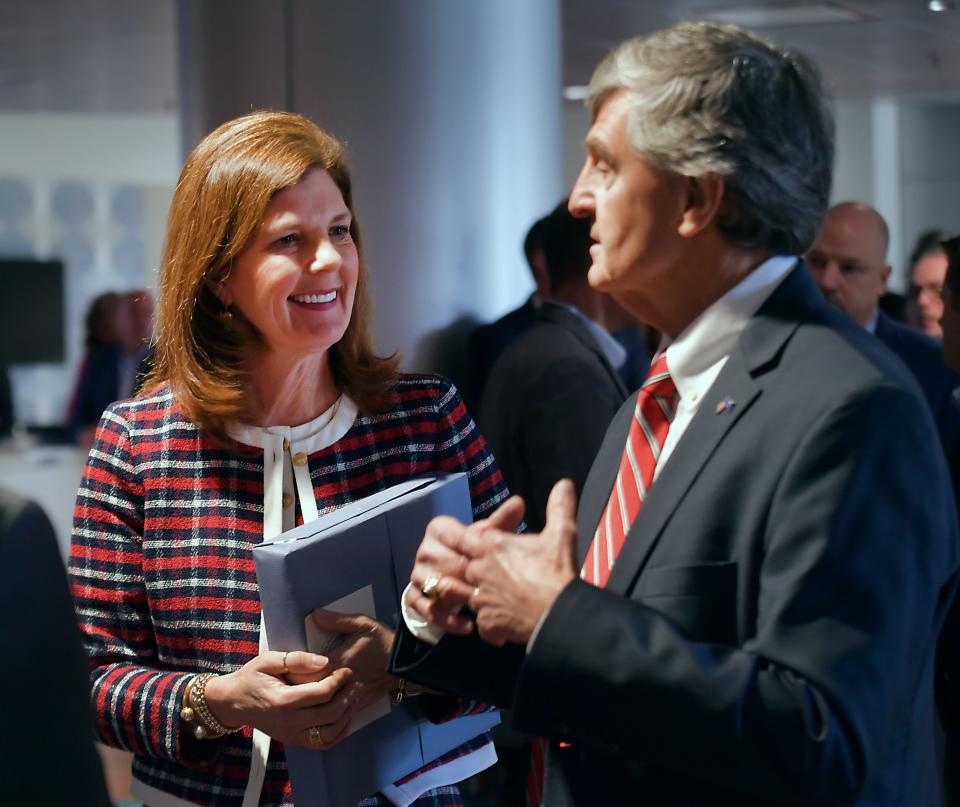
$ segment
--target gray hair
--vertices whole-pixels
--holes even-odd
[[[828,98],[815,66],[800,54],[782,51],[772,43],[736,26],[688,21],[619,45],[597,68],[591,80],[587,104],[594,118],[608,96],[623,88],[629,97],[628,133],[637,153],[661,168],[687,177],[713,173],[725,179],[726,199],[718,224],[728,241],[745,248],[766,248],[778,254],[803,254],[813,241],[827,209],[832,173],[834,126]]]

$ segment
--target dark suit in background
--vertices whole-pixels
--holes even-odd
[[[4,647],[0,689],[5,693],[3,711],[4,728],[0,742],[0,802],[11,805],[35,804],[97,806],[109,804],[101,763],[94,746],[86,658],[78,630],[63,563],[49,520],[36,504],[0,490],[0,612],[2,619],[0,646]]]
[[[926,399],[935,420],[945,451],[949,457],[954,451],[960,438],[960,412],[953,400],[952,393],[960,384],[960,374],[950,370],[945,363],[941,343],[924,334],[897,322],[880,311],[878,315],[875,333],[876,337],[899,357],[913,373]]]
[[[71,429],[76,432],[85,427],[95,426],[99,421],[105,409],[112,403],[118,400],[130,397],[149,372],[152,365],[152,355],[146,350],[138,357],[133,389],[121,389],[121,368],[124,357],[122,345],[108,345],[91,354],[85,366],[83,377],[79,380],[74,410],[72,414]]]
[[[0,362],[0,437],[8,436],[11,433],[14,422],[14,414],[12,393],[12,389],[6,366]]]
[[[556,480],[569,477],[580,491],[611,419],[628,395],[616,371],[610,366],[597,341],[580,318],[564,306],[548,300],[539,307],[533,322],[503,353],[488,377],[477,421],[500,467],[510,492],[522,496],[527,504],[525,522],[534,531],[542,530],[547,497]]]
[[[523,305],[509,312],[494,322],[479,326],[470,335],[467,348],[471,377],[468,387],[462,391],[468,409],[472,412],[478,411],[488,377],[496,361],[508,346],[533,323],[537,308],[532,294]]]

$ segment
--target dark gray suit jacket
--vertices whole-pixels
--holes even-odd
[[[628,392],[585,324],[565,306],[547,301],[538,308],[533,322],[501,355],[488,377],[477,420],[481,431],[496,458],[509,490],[523,497],[527,505],[525,520],[529,528],[538,532],[543,526],[547,497],[557,479],[572,478],[579,494],[611,420],[626,398]]]
[[[911,376],[869,334],[826,305],[803,266],[791,273],[752,319],[645,501],[604,590],[575,580],[561,593],[528,654],[516,645],[500,652],[476,640],[447,637],[434,649],[400,633],[392,662],[396,673],[513,707],[516,727],[552,740],[545,802],[552,807],[599,804],[690,805],[938,805],[934,746],[932,680],[935,640],[954,590],[960,553],[950,486],[931,417]],[[611,489],[629,424],[632,397],[613,421],[587,482],[578,510],[579,553],[582,559]]]
[[[109,804],[101,763],[93,742],[93,717],[90,705],[87,666],[64,567],[50,522],[40,508],[34,503],[0,490],[0,647],[4,648],[0,671],[0,691],[4,692],[3,729],[0,738],[0,802],[6,805],[49,804],[105,807]]]

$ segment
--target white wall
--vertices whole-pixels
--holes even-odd
[[[888,258],[894,269],[889,283],[891,290],[902,293],[906,290],[907,282],[902,260],[904,237],[901,204],[902,146],[899,127],[900,117],[898,101],[888,98],[857,98],[837,98],[835,105],[836,145],[831,203],[854,201],[870,204],[883,215],[890,229]]]
[[[563,140],[563,171],[565,192],[569,195],[583,165],[585,155],[583,143],[591,124],[589,113],[582,101],[564,100],[563,107],[564,135]]]
[[[907,101],[889,98],[841,99],[837,102],[837,147],[833,199],[864,201],[876,207],[886,218],[891,230],[889,258],[894,270],[890,285],[893,290],[904,293],[908,286],[907,259],[916,238],[922,231],[934,227],[954,232],[960,231],[960,151],[956,146],[956,134],[960,129],[960,104],[949,101]]]
[[[957,145],[960,132],[960,104],[930,103],[901,104],[900,121],[903,154],[901,174],[902,219],[904,232],[906,236],[905,253],[909,251],[915,238],[924,230],[936,227],[952,233],[960,233],[960,150]]]

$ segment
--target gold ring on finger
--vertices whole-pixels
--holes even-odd
[[[308,731],[310,746],[318,747],[323,745],[322,730],[320,726],[311,726]]]
[[[443,575],[429,575],[426,579],[421,587],[421,592],[426,599],[430,600],[435,600],[439,594],[438,590],[437,590]]]
[[[288,652],[284,652],[282,656],[282,660],[283,672],[284,675],[289,675],[289,670],[287,664],[287,658]]]

